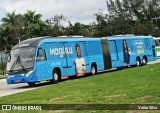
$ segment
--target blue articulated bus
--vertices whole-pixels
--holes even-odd
[[[86,38],[88,37],[82,38],[74,38],[42,37],[34,38],[23,41],[13,47],[8,56],[6,71],[6,76],[7,74],[6,80],[8,84],[23,83],[28,83],[29,85],[33,85],[37,82],[44,80],[48,80],[52,83],[57,83],[63,78],[74,76],[79,76],[87,74],[95,74],[99,71],[102,71],[117,67],[121,67],[133,65],[137,65],[138,66],[157,59],[154,40],[151,36],[133,36],[127,37],[114,37],[92,38]]]

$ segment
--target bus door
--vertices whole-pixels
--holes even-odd
[[[156,51],[156,46],[154,40],[153,41],[150,37],[150,40],[152,48],[152,54],[155,60],[156,56],[157,58]]]
[[[119,66],[119,62],[118,53],[117,49],[116,42],[115,40],[110,40],[109,43],[110,50],[112,63],[112,67],[116,67]]]
[[[152,46],[149,38],[148,38],[144,41],[146,41],[146,50],[148,61],[152,60],[153,52]]]
[[[36,72],[37,70],[36,75],[38,80],[42,80],[46,78],[48,75],[48,73],[46,65],[47,62],[46,53],[45,49],[44,49],[40,47],[39,47],[37,52],[36,63],[36,64],[35,68],[36,66]]]
[[[85,62],[85,64],[83,65],[86,71],[86,72],[90,72],[90,68],[91,66],[89,64],[88,51],[89,48],[86,47],[86,43],[88,42],[79,42],[78,44],[80,45],[80,49],[82,58],[84,58]]]
[[[73,47],[66,42],[67,43],[64,42],[62,43],[60,43],[58,44],[59,48],[63,48],[63,52],[61,53],[60,54],[60,58],[64,59],[62,60],[62,64],[63,72],[61,72],[65,75],[68,75],[75,74],[75,73],[74,69],[75,71],[74,67],[75,68],[73,64],[74,64],[73,61],[73,59],[71,57],[73,53],[73,49],[72,51]]]

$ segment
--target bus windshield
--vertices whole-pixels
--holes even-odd
[[[26,69],[33,68],[34,63],[34,59],[36,51],[36,47],[28,47],[24,48],[19,48],[11,51],[9,57],[8,56],[7,66],[6,70],[8,71],[12,71],[17,70]]]

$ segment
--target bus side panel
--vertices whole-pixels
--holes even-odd
[[[48,42],[50,43],[46,43],[46,48],[45,46],[46,50],[48,64],[47,65],[48,68],[45,69],[48,71],[48,76],[46,76],[46,79],[51,79],[52,78],[53,70],[55,67],[59,67],[61,69],[62,66],[61,66],[63,62],[63,57],[60,57],[60,54],[59,56],[55,50],[59,49],[58,48],[58,43],[54,42]]]
[[[136,59],[137,55],[136,46],[134,45],[134,41],[131,39],[126,39],[127,45],[129,49],[129,53],[130,57],[129,61],[129,65],[135,65],[136,63]]]
[[[109,40],[109,46],[111,55],[112,65],[113,68],[118,67],[120,67],[124,65],[123,61],[124,63],[123,56],[123,51],[122,44],[122,40],[117,40],[111,39],[113,40]]]
[[[34,67],[34,69],[36,72],[35,76],[37,77],[37,81],[46,80],[44,79],[48,78],[49,74],[50,75],[48,71],[50,67],[49,64],[46,51],[46,43],[43,43],[39,46],[41,47],[37,47],[40,48],[45,51],[44,52],[43,55],[44,53],[46,57],[45,60],[40,60],[35,62]],[[37,52],[36,57],[38,54],[38,50],[37,48]]]
[[[86,69],[86,73],[90,72],[89,60],[88,55],[88,50],[87,52],[88,48],[86,47],[86,43],[88,42],[84,41],[79,41],[81,42],[70,42],[68,43],[71,48],[72,46],[72,54],[69,54],[69,56],[67,60],[68,64],[68,66],[71,66],[71,69],[69,74],[67,75],[72,75],[76,74],[76,64],[75,66],[74,62],[77,58],[78,57],[76,51],[76,47],[77,43],[80,47],[80,49],[81,57],[84,58],[86,64],[85,69]]]
[[[50,67],[48,71],[50,72],[50,76],[46,77],[51,79],[53,70],[56,67],[60,68],[61,72],[61,75],[64,76],[74,75],[76,74],[76,70],[74,62],[77,57],[76,48],[76,44],[79,44],[81,52],[81,55],[84,59],[86,63],[86,73],[91,72],[91,65],[94,61],[97,65],[97,70],[104,70],[103,58],[102,53],[101,44],[99,40],[95,41],[85,41],[75,42],[77,41],[69,42],[64,42],[50,43],[46,44],[48,59],[48,67]]]
[[[146,46],[146,42],[145,39],[139,38],[136,39],[132,39],[130,40],[131,42],[129,43],[132,43],[132,47],[130,46],[129,45],[130,49],[130,54],[131,52],[130,57],[130,59],[131,65],[135,65],[136,63],[136,59],[139,58],[140,58],[140,62],[142,63],[143,57],[146,56],[147,56],[147,60],[149,55],[148,46]]]
[[[88,54],[89,62],[90,66],[93,62],[95,62],[97,66],[97,70],[104,70],[104,63],[102,49],[100,40],[96,40],[98,41],[88,41],[87,44]],[[90,70],[91,72],[91,67]]]
[[[118,67],[125,66],[125,59],[124,54],[125,56],[124,47],[124,41],[126,42],[128,50],[128,55],[129,53],[128,58],[127,65],[135,65],[136,63],[136,58],[139,57],[140,57],[141,60],[145,54],[144,53],[144,47],[143,40],[141,39],[128,39],[130,38],[117,39],[113,40],[115,39],[113,38],[109,40],[109,45],[111,53],[112,63],[112,67]]]
[[[149,38],[145,38],[144,41],[145,50],[145,54],[147,57],[148,62],[151,61],[152,61],[152,57],[153,57],[151,48],[151,44]]]
[[[63,53],[63,58],[61,55],[61,59],[63,59],[63,63],[62,63],[61,68],[62,70],[61,69],[62,75],[62,76],[66,76],[67,74],[67,76],[73,74],[77,73],[76,72],[75,70],[75,66],[74,61],[76,57],[77,59],[75,47],[76,43],[64,42],[62,42],[57,44],[61,45],[59,47],[59,48],[63,48],[65,50],[61,53]],[[81,45],[80,46],[82,49]]]
[[[155,48],[155,43],[153,39],[151,38],[146,38],[144,39],[145,49],[145,53],[147,56],[148,63],[150,61],[152,61],[157,59],[156,49]]]

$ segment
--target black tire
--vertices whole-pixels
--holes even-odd
[[[121,66],[123,67],[117,67],[118,71],[119,70],[125,69],[125,66]]]
[[[56,70],[54,70],[53,73],[52,80],[50,80],[50,83],[54,84],[52,83],[58,83],[60,80],[61,79],[60,72]]]
[[[67,78],[72,79],[76,79],[78,77],[76,76],[70,76]]]
[[[29,87],[30,86],[34,86],[35,84],[35,82],[28,82]]]
[[[147,59],[144,57],[142,61],[143,65],[146,65],[147,63]]]
[[[97,66],[94,64],[92,64],[91,67],[91,75],[93,75],[97,74]]]
[[[140,66],[141,65],[140,60],[138,57],[136,60],[136,66]]]

